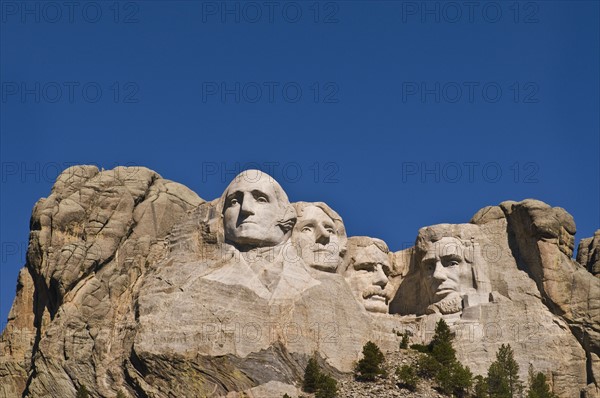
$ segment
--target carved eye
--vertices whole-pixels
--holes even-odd
[[[425,268],[425,269],[428,273],[429,274],[434,274],[436,270],[437,266],[437,262],[435,260],[432,260],[428,261],[424,264]]]
[[[234,198],[230,200],[230,206],[235,206],[235,205],[239,204],[238,200]]]
[[[382,270],[386,276],[389,276],[391,274],[391,270],[389,266],[385,265],[382,265]]]
[[[452,260],[448,262],[446,266],[455,266],[459,265],[459,262],[455,260]]]
[[[306,226],[302,228],[301,231],[302,232],[312,232],[312,228],[310,226]]]
[[[363,271],[363,273],[368,273],[375,272],[376,268],[376,267],[374,264],[370,263],[365,263],[361,264],[354,264],[354,269],[357,270]]]
[[[335,234],[335,232],[334,228],[328,227],[330,228],[326,228],[326,231],[330,233],[331,234]]]
[[[258,196],[260,197],[257,197],[256,201],[259,203],[268,203],[268,199],[267,198],[263,196]]]

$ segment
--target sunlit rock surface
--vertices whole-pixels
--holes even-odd
[[[235,178],[221,197],[207,203],[189,189],[140,166],[103,171],[91,166],[75,166],[61,173],[48,198],[40,199],[33,209],[27,262],[18,276],[16,297],[0,342],[0,397],[73,397],[80,385],[85,385],[93,397],[115,397],[119,390],[131,397],[275,396],[298,396],[307,359],[316,352],[320,364],[335,376],[352,371],[365,342],[373,340],[385,351],[397,351],[401,332],[408,330],[414,343],[430,341],[436,321],[444,317],[456,334],[455,346],[460,360],[476,374],[485,374],[500,344],[511,343],[525,381],[529,364],[547,375],[553,389],[560,397],[597,397],[600,380],[600,292],[598,235],[580,241],[576,262],[573,258],[576,227],[573,219],[565,210],[531,199],[481,208],[468,224],[440,224],[420,229],[414,247],[393,253],[380,238],[347,237],[341,216],[324,203],[291,202],[281,186],[264,172],[248,171]]]

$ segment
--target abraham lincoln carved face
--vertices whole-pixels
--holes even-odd
[[[421,278],[421,286],[428,302],[427,312],[432,313],[451,314],[461,312],[465,304],[465,297],[470,297],[469,302],[486,301],[491,288],[487,273],[487,265],[480,253],[481,235],[476,225],[460,225],[440,224],[434,226],[422,228],[417,238],[416,250],[417,268]]]
[[[432,303],[445,303],[451,308],[447,308],[452,312],[457,312],[462,310],[462,295],[474,290],[474,280],[471,262],[467,261],[467,248],[457,239],[453,237],[443,237],[439,241],[433,242],[427,242],[425,245],[425,254],[421,261],[421,266],[426,278],[426,285]]]

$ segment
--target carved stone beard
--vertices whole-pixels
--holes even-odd
[[[426,312],[428,314],[440,313],[443,315],[453,314],[463,311],[462,298],[458,293],[454,292],[449,295],[440,301],[430,305],[427,307]]]

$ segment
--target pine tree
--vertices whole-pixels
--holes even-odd
[[[473,384],[473,375],[468,366],[464,366],[457,361],[451,366],[452,372],[452,392],[458,397],[465,397],[467,393]]]
[[[514,355],[510,345],[506,345],[502,344],[496,355],[496,361],[491,364],[488,371],[488,386],[490,398],[517,398],[522,391],[522,384],[518,375],[519,369],[519,365],[514,359]]]
[[[558,398],[557,395],[550,391],[550,387],[547,383],[547,379],[545,375],[541,372],[535,373],[531,364],[530,363],[529,372],[529,389],[527,394],[527,398]]]
[[[489,390],[487,378],[484,377],[480,375],[479,375],[474,378],[475,382],[474,389],[474,398],[489,398],[488,390]]]
[[[473,376],[469,368],[464,366],[456,359],[456,352],[452,344],[454,337],[445,321],[442,318],[436,325],[435,332],[431,342],[427,347],[426,351],[427,355],[421,357],[418,362],[418,372],[419,376],[435,380],[441,392],[449,395],[452,394],[459,397],[465,397],[473,382]]]
[[[310,393],[315,393],[315,398],[334,398],[337,393],[337,381],[330,376],[321,372],[321,370],[316,359],[316,353],[309,360],[305,371],[303,383],[303,391]]]
[[[385,370],[381,367],[385,359],[383,354],[376,344],[370,341],[368,341],[363,348],[363,358],[359,360],[355,368],[355,376],[358,381],[375,381],[377,376],[381,375],[385,376]]]
[[[456,361],[456,352],[452,345],[453,337],[447,324],[442,318],[436,325],[435,332],[430,346],[431,354],[438,362],[444,366],[448,366]]]
[[[335,398],[337,394],[337,381],[330,376],[325,374],[321,374],[319,378],[318,386],[316,391],[315,398]]]
[[[320,375],[320,369],[315,356],[309,359],[307,366],[305,370],[303,384],[303,391],[310,393],[314,393],[317,389],[319,379]]]
[[[438,344],[442,342],[449,341],[451,342],[454,338],[447,323],[446,323],[444,319],[440,319],[436,324],[434,335],[431,342],[432,345]]]
[[[409,336],[407,331],[404,331],[406,332],[402,335],[402,339],[400,343],[400,349],[407,349],[409,344]]]
[[[396,369],[396,374],[399,378],[401,382],[399,385],[400,387],[405,388],[413,392],[416,390],[417,382],[417,375],[415,369],[411,366],[407,365],[403,365],[403,366]]]
[[[426,354],[420,356],[417,363],[418,367],[418,371],[417,372],[419,376],[424,378],[429,379],[435,378],[438,374],[441,368],[441,364],[430,355]]]
[[[469,368],[456,361],[448,366],[441,367],[441,368],[436,377],[439,389],[444,393],[448,395],[452,394],[458,397],[465,397],[472,384],[473,376]]]
[[[85,385],[81,385],[78,389],[76,394],[76,398],[89,398],[89,393]]]
[[[488,390],[491,398],[511,398],[510,389],[508,383],[508,379],[506,373],[501,364],[496,361],[489,366],[488,373]]]
[[[441,367],[439,371],[436,376],[436,381],[441,392],[445,394],[449,395],[453,392],[452,383],[452,378],[451,369],[447,367]]]

